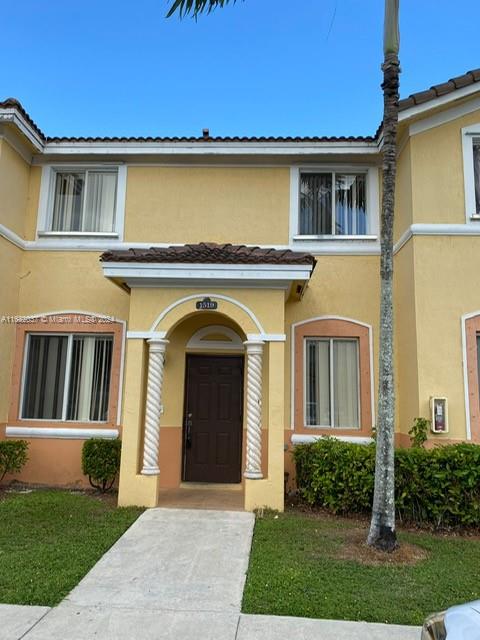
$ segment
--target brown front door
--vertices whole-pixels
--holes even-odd
[[[187,355],[186,370],[184,433],[184,457],[183,480],[198,482],[236,483],[241,481],[242,416],[243,410],[243,356],[223,356]]]

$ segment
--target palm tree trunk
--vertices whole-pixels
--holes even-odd
[[[393,235],[396,164],[399,87],[399,60],[396,52],[389,52],[385,54],[383,67],[384,116],[383,125],[383,185],[381,223],[381,263],[380,268],[381,284],[380,333],[379,383],[378,413],[374,494],[371,524],[368,539],[368,544],[384,551],[393,551],[397,546],[395,527],[394,455],[395,407],[393,353]]]

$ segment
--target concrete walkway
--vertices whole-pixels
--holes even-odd
[[[180,509],[152,509],[145,512],[103,557],[61,604],[51,610],[35,607],[18,607],[16,627],[14,620],[5,636],[8,622],[4,625],[3,610],[0,606],[0,639],[18,640],[276,640],[294,637],[300,640],[420,640],[419,628],[387,625],[240,614],[242,596],[254,523],[253,514],[243,512],[211,511]],[[15,620],[15,612],[10,611],[10,619]]]

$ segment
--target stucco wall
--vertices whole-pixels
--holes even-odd
[[[30,167],[27,163],[9,143],[4,139],[0,140],[0,223],[20,236],[24,238],[25,228],[25,217],[27,204],[30,172]]]
[[[395,356],[396,422],[396,430],[407,435],[415,418],[420,416],[419,409],[418,378],[417,328],[416,317],[416,293],[414,267],[414,243],[409,241],[395,257],[394,262],[394,311],[395,342],[394,349]]]
[[[289,186],[290,174],[288,168],[168,167],[136,167],[130,166],[128,170],[126,208],[125,239],[129,241],[182,243],[205,241],[218,242],[279,244],[288,242],[289,206]]]
[[[467,115],[423,132],[412,136],[411,140],[412,172],[413,222],[420,223],[465,223],[465,213],[464,184],[461,129],[469,124],[480,123],[480,111],[476,111]]]
[[[15,325],[8,321],[9,317],[17,315],[18,311],[19,286],[22,273],[22,251],[4,239],[0,237],[0,272],[2,280],[0,299],[0,424],[7,420],[10,392],[10,386],[14,353],[15,335]]]
[[[19,314],[32,314],[56,311],[73,310],[92,312],[114,316],[119,319],[127,320],[129,311],[129,294],[104,278],[99,261],[99,253],[93,252],[25,251],[23,259],[23,272],[19,300]]]
[[[395,243],[399,238],[412,223],[413,219],[412,198],[412,181],[411,183],[412,169],[411,144],[409,138],[407,141],[399,143],[401,150],[398,157],[397,170],[395,200],[394,241]]]
[[[431,395],[447,396],[449,401],[450,437],[454,439],[465,439],[465,407],[461,331],[461,318],[463,314],[480,310],[480,293],[478,281],[480,270],[479,238],[418,237],[414,239],[416,272],[415,279],[416,292],[419,377],[418,383],[419,395],[419,410],[424,417],[429,415],[428,401]],[[434,436],[438,440],[444,436]]]
[[[374,395],[375,399],[378,378],[376,361],[378,352],[379,292],[379,259],[375,256],[319,256],[315,271],[301,302],[287,302],[285,314],[285,328],[287,336],[286,353],[286,370],[285,413],[287,421],[286,427],[290,427],[291,405],[291,328],[294,323],[316,317],[327,316],[338,316],[355,320],[370,325],[373,331],[374,361]]]
[[[23,251],[0,236],[0,271],[2,282],[0,290],[0,423],[6,421],[8,409],[15,331],[15,326],[4,319],[8,316],[14,316],[18,313],[19,293],[21,280],[25,273],[22,265]],[[0,142],[0,223],[20,236],[24,236],[25,215],[28,198],[29,176],[29,166],[21,156],[3,138]]]

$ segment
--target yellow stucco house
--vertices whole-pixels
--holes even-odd
[[[118,503],[157,506],[163,489],[206,483],[241,492],[245,509],[266,506],[283,509],[285,472],[293,479],[291,447],[326,434],[357,442],[369,441],[375,420],[379,321],[379,225],[382,131],[371,137],[241,138],[212,137],[207,130],[197,138],[47,138],[18,101],[0,101],[0,438],[27,438],[30,459],[18,479],[33,483],[74,486],[85,484],[79,456],[86,437],[123,438]],[[480,69],[401,100],[395,233],[396,420],[398,445],[409,445],[408,431],[416,417],[434,417],[429,443],[480,441],[479,347],[480,334]]]

